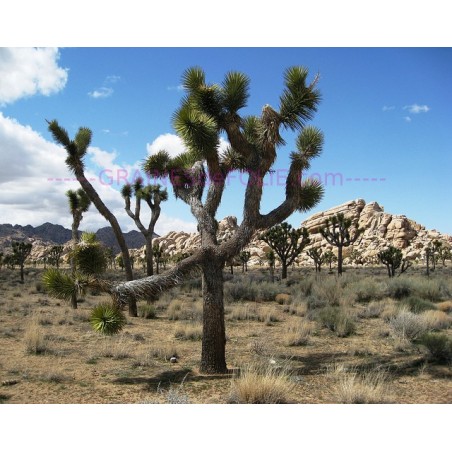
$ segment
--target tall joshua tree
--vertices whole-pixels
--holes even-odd
[[[308,168],[312,159],[320,154],[323,143],[323,135],[319,129],[305,124],[313,117],[321,97],[316,87],[318,78],[308,84],[308,70],[302,67],[292,67],[285,72],[285,86],[277,110],[266,104],[259,116],[241,116],[239,111],[246,106],[249,93],[249,79],[243,73],[229,72],[221,84],[208,84],[201,68],[190,68],[183,74],[183,85],[187,93],[173,119],[175,129],[184,142],[187,151],[172,159],[165,150],[149,157],[144,165],[145,171],[157,177],[169,177],[176,197],[189,205],[198,224],[201,240],[199,249],[164,273],[111,286],[109,291],[116,303],[123,304],[138,296],[144,298],[172,287],[191,275],[201,272],[203,300],[203,333],[200,371],[206,373],[223,373],[227,371],[225,352],[226,341],[223,296],[223,268],[226,261],[236,255],[247,246],[256,232],[266,230],[283,221],[296,211],[307,211],[320,202],[324,188],[315,180],[302,181],[303,172]],[[243,204],[243,221],[228,240],[218,243],[216,214],[222,199],[228,175],[236,170],[248,173],[248,178]],[[276,160],[278,147],[284,143],[281,133],[283,128],[299,132],[295,150],[290,155],[290,165],[286,181],[285,200],[268,213],[262,213],[260,209],[265,177],[271,170]],[[231,144],[228,149],[221,153],[219,144],[223,133]]]
[[[329,244],[338,247],[338,253],[337,259],[338,265],[338,275],[341,275],[343,270],[342,266],[343,260],[343,248],[352,245],[365,230],[362,228],[358,228],[357,221],[353,222],[351,218],[345,218],[344,213],[339,213],[331,217],[326,220],[324,226],[320,230],[321,235],[326,239]]]
[[[122,188],[121,193],[125,201],[125,209],[129,217],[133,219],[136,225],[145,238],[146,244],[146,268],[147,276],[153,276],[153,249],[152,244],[155,226],[161,212],[160,203],[168,200],[168,194],[166,189],[161,189],[160,184],[143,186],[143,178],[138,178],[134,184],[125,184]],[[141,201],[145,201],[151,210],[151,216],[147,229],[143,224],[140,218],[141,210]],[[131,197],[135,195],[135,204],[134,211],[131,210]]]
[[[65,193],[68,199],[70,213],[71,213],[73,217],[72,226],[72,241],[74,247],[79,241],[79,227],[81,222],[83,218],[83,214],[87,212],[91,204],[91,200],[83,189],[79,188],[78,190],[69,190]],[[71,262],[71,269],[72,267],[72,260]]]
[[[26,260],[31,253],[32,245],[31,243],[19,242],[13,242],[12,245],[13,253],[12,257],[15,262],[20,266],[20,271],[21,283],[24,284],[24,265]]]
[[[314,247],[316,248],[312,248],[305,253],[314,261],[315,267],[315,271],[320,273],[322,264],[325,262],[325,254],[327,253],[323,253],[321,247]]]
[[[73,141],[70,139],[67,131],[59,125],[55,119],[50,122],[48,120],[48,127],[55,141],[64,147],[67,153],[66,163],[69,169],[73,172],[84,191],[99,212],[110,224],[112,228],[123,257],[127,281],[133,280],[133,272],[128,249],[124,237],[117,219],[104,203],[93,186],[85,176],[85,171],[84,158],[86,154],[92,138],[92,133],[90,129],[85,127],[80,127]],[[136,301],[130,297],[129,304],[129,314],[132,316],[137,316],[137,312]]]
[[[279,258],[282,268],[281,279],[287,279],[287,269],[295,260],[310,242],[308,231],[304,228],[296,229],[286,222],[274,226],[261,236],[260,239],[264,241],[272,248]]]

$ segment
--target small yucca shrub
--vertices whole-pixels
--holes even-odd
[[[112,335],[120,332],[126,323],[126,318],[120,309],[112,304],[108,303],[103,303],[94,307],[91,311],[90,318],[90,322],[94,330],[106,335]]]

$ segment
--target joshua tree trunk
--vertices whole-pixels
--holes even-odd
[[[153,253],[152,244],[153,240],[152,233],[146,237],[146,272],[147,276],[152,276],[153,274]]]
[[[343,269],[342,270],[343,258],[343,248],[342,246],[338,246],[338,256],[337,260],[338,270],[338,275],[342,275]]]
[[[20,265],[20,271],[21,283],[24,284],[24,265],[22,262]]]
[[[287,277],[287,266],[286,262],[282,262],[282,266],[281,279],[286,279]]]
[[[223,272],[224,262],[217,263],[209,262],[208,265],[203,266],[202,275],[203,311],[203,328],[202,351],[200,371],[207,373],[227,373],[227,368],[225,358],[225,345],[226,341],[224,315],[223,292]]]

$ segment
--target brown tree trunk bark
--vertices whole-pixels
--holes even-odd
[[[150,237],[146,237],[146,272],[147,276],[152,276],[153,274],[153,257],[152,242],[153,238],[151,233]]]
[[[342,275],[342,271],[343,255],[343,250],[342,246],[338,246],[338,275]]]
[[[282,270],[281,279],[286,279],[287,277],[287,264],[284,262],[282,262]]]
[[[223,292],[223,272],[224,262],[210,262],[203,267],[202,274],[203,312],[203,329],[202,350],[200,371],[209,374],[226,373],[227,369],[225,357],[225,346],[226,340],[224,315]]]

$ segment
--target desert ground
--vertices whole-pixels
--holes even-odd
[[[101,301],[109,301],[108,295],[88,291],[75,311],[65,302],[47,296],[42,283],[43,268],[26,268],[24,285],[19,282],[19,270],[0,269],[0,402],[11,404],[99,404],[182,403],[202,404],[257,403],[329,404],[338,403],[445,404],[452,402],[450,346],[452,338],[452,267],[439,268],[428,278],[423,267],[410,268],[406,274],[389,279],[384,268],[348,268],[341,278],[325,269],[317,276],[311,268],[292,268],[287,280],[272,282],[267,268],[254,268],[243,274],[238,267],[232,276],[225,268],[226,356],[230,375],[204,375],[199,372],[202,326],[202,302],[199,277],[163,294],[154,304],[139,301],[139,318],[128,317],[124,328],[117,336],[103,336],[91,329],[90,310]],[[270,399],[261,399],[258,393],[266,378],[273,390],[280,391]],[[426,346],[425,333],[441,338],[446,348]],[[111,280],[124,280],[121,270],[109,270],[106,277]]]

